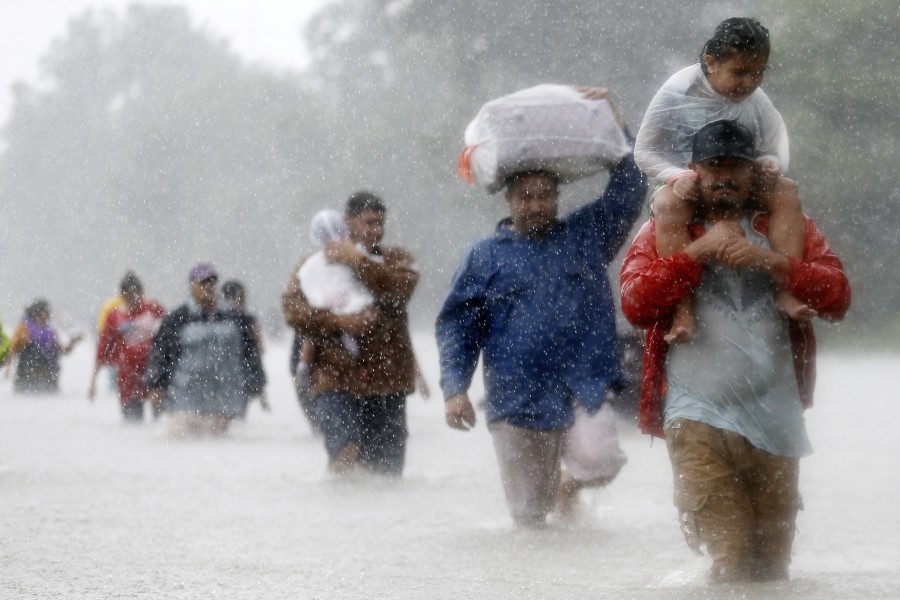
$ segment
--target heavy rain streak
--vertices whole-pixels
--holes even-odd
[[[900,597],[900,452],[896,374],[900,364],[900,274],[897,265],[900,194],[895,179],[900,121],[900,16],[896,2],[701,1],[369,0],[135,2],[43,0],[8,3],[0,67],[0,324],[0,598],[725,598],[894,599]],[[744,259],[727,257],[724,242],[699,272],[685,340],[645,320],[640,301],[624,311],[619,272],[639,228],[651,215],[652,172],[646,192],[629,153],[654,96],[671,76],[700,61],[719,22],[735,16],[754,17],[767,27],[771,48],[752,74],[784,121],[791,160],[770,180],[753,170],[754,207],[770,211],[769,240]],[[638,408],[645,334],[650,354],[669,343],[670,388],[661,388],[668,411],[698,391],[682,382],[744,376],[756,400],[786,387],[793,403],[815,379],[815,404],[787,426],[781,406],[748,409],[758,420],[734,425],[740,435],[774,425],[777,439],[805,429],[812,452],[801,450],[795,533],[787,572],[734,578],[712,566],[709,531],[693,522],[713,492],[686,508],[683,472],[673,477],[675,441],[652,436]],[[547,83],[580,86],[572,102],[605,103],[625,150],[592,175],[542,167],[495,181],[499,194],[468,171],[466,128],[488,101]],[[779,174],[794,180],[800,204],[822,234],[783,264],[802,270],[812,252],[840,258],[791,288],[815,315],[785,309],[772,281],[786,281],[772,263],[751,265],[770,310],[752,313],[739,339],[761,340],[764,327],[781,327],[772,347],[739,348],[760,364],[729,363],[737,352],[711,352],[710,329],[736,327],[709,305],[712,272],[739,287],[734,261],[778,254]],[[604,416],[615,468],[576,487],[570,428],[587,414]],[[725,98],[729,57],[711,60],[697,76]],[[535,517],[524,490],[543,477],[555,494]],[[546,221],[530,208],[542,202],[566,215],[596,207],[591,220]],[[556,444],[547,458],[517,437],[523,430]],[[663,176],[677,196],[694,179]],[[745,286],[733,323],[752,301]],[[703,167],[690,187],[704,199]],[[740,194],[734,181],[709,196]],[[700,531],[702,555],[684,542]],[[515,481],[519,466],[535,481]]]

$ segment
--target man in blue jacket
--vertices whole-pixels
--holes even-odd
[[[598,409],[610,389],[617,389],[624,380],[616,349],[615,313],[607,270],[641,211],[647,183],[630,154],[612,169],[610,181],[602,197],[558,220],[559,179],[552,173],[539,171],[517,173],[507,179],[506,194],[510,216],[499,223],[494,234],[476,243],[462,261],[436,324],[447,425],[464,431],[475,425],[475,412],[467,393],[479,356],[483,354],[487,419],[497,455],[507,503],[517,526],[541,526],[552,508],[558,485],[563,435],[574,419],[573,401],[592,411]]]

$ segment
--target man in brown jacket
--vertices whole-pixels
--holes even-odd
[[[327,243],[325,249],[328,260],[349,266],[375,299],[371,306],[357,313],[341,315],[312,307],[302,292],[297,273],[304,260],[293,273],[283,297],[283,308],[287,324],[312,344],[314,351],[311,367],[312,390],[322,427],[331,471],[341,473],[363,466],[377,472],[399,476],[403,469],[407,434],[405,398],[415,390],[415,362],[408,327],[407,305],[419,280],[411,255],[399,247],[382,247],[380,243],[384,235],[385,207],[381,199],[368,192],[358,192],[348,199],[344,217],[350,231],[350,238]],[[341,338],[344,333],[358,341],[358,349],[350,350]]]

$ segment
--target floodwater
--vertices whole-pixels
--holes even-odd
[[[482,421],[474,432],[460,433],[445,428],[437,388],[436,350],[429,336],[417,337],[419,356],[435,394],[429,401],[416,396],[409,400],[410,439],[406,472],[400,483],[365,476],[339,482],[326,476],[324,450],[304,422],[286,372],[286,346],[270,345],[266,356],[272,414],[253,407],[226,439],[169,440],[164,422],[138,427],[122,425],[113,393],[106,389],[92,405],[85,398],[93,348],[85,344],[63,362],[62,395],[51,398],[14,397],[9,380],[0,382],[0,598],[478,598],[751,599],[900,599],[900,404],[895,380],[900,356],[822,356],[816,407],[806,415],[816,454],[802,462],[801,485],[806,508],[799,516],[791,582],[709,588],[704,581],[707,559],[693,556],[682,541],[671,502],[671,478],[665,449],[623,423],[620,434],[630,461],[610,487],[583,495],[578,518],[537,531],[516,531],[507,517],[490,440]]]

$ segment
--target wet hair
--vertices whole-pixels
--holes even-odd
[[[26,318],[35,319],[43,312],[49,311],[49,304],[47,300],[43,299],[36,299],[26,307],[25,312]]]
[[[243,284],[236,280],[229,280],[222,284],[222,288],[221,288],[224,298],[230,301],[235,301],[239,296],[245,292],[245,288]]]
[[[545,170],[533,169],[531,170],[519,171],[507,176],[504,180],[504,185],[508,193],[517,182],[521,179],[528,176],[538,175],[552,179],[557,186],[559,185],[559,174]]]
[[[365,211],[372,211],[382,213],[386,213],[386,208],[382,199],[373,193],[368,191],[360,191],[350,196],[347,201],[345,209],[345,214],[350,217],[357,217]]]
[[[768,57],[770,50],[769,32],[757,19],[743,17],[734,17],[722,21],[716,28],[712,37],[704,45],[700,53],[701,65],[704,74],[708,74],[704,56],[709,55],[718,61],[732,56],[736,54],[756,54]]]
[[[131,291],[143,292],[143,284],[136,274],[132,271],[127,271],[121,280],[120,285],[120,292],[125,293]]]

